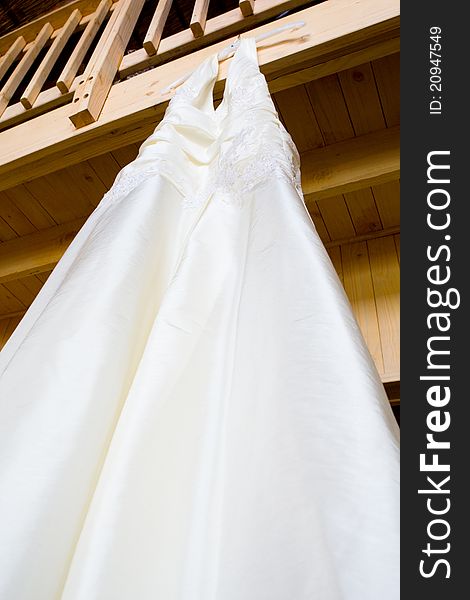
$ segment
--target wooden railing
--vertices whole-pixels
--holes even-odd
[[[145,0],[78,0],[0,38],[0,130],[4,129],[70,102],[72,107],[69,117],[76,128],[95,122],[99,117],[113,83],[130,76],[249,29],[289,11],[316,3],[308,0],[240,0],[238,8],[208,19],[209,0],[196,0],[188,29],[161,39],[172,5],[172,0],[158,0],[141,47],[125,55],[129,41],[144,7]]]

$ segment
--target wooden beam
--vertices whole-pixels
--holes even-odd
[[[21,97],[21,102],[26,109],[31,109],[42,88],[56,61],[70,37],[72,35],[81,19],[81,12],[76,8],[71,14],[69,18],[64,25],[50,47],[33,77]]]
[[[159,47],[164,27],[172,4],[172,0],[159,0],[158,4],[150,24],[143,43],[143,47],[148,56],[156,54]]]
[[[57,263],[77,233],[87,219],[81,218],[68,223],[47,229],[5,242],[0,245],[0,283],[6,282],[30,275],[51,270]]]
[[[1,80],[12,64],[22,51],[26,44],[25,37],[19,36],[14,42],[4,55],[0,59],[0,80]]]
[[[112,84],[126,47],[145,1],[146,0],[120,0],[119,8],[112,16],[96,49],[97,53],[96,60],[91,59],[73,99],[73,112],[68,116],[76,127],[81,127],[94,122],[98,119]]]
[[[141,140],[151,133],[163,114],[170,95],[161,96],[160,90],[195,68],[204,59],[222,49],[228,42],[222,41],[217,44],[163,65],[159,69],[148,71],[112,87],[105,105],[98,121],[78,130],[69,121],[70,106],[61,107],[52,112],[36,117],[34,129],[26,122],[0,133],[0,188],[4,189],[33,178],[98,155],[123,145]],[[286,33],[281,44],[274,44],[271,39],[259,45],[258,56],[261,69],[269,80],[287,69],[294,70],[296,64],[305,64],[308,60],[313,64],[324,62],[326,56],[331,60],[334,53],[338,58],[349,53],[352,44],[356,52],[358,43],[365,48],[385,40],[378,37],[395,38],[399,27],[399,0],[329,0],[277,21],[276,26],[299,20],[307,22],[305,28],[299,32]],[[225,61],[219,68],[217,91],[221,91],[226,75],[229,61]],[[249,35],[254,36],[273,29],[271,23],[250,31]]]
[[[400,135],[399,126],[358,137],[304,153],[301,160],[302,184],[306,202],[315,201],[378,184],[398,179],[400,172]]]
[[[56,83],[57,87],[63,95],[67,93],[70,89],[80,66],[99,28],[109,12],[110,8],[112,4],[112,0],[101,0],[96,10],[92,15],[76,46],[66,64]]]

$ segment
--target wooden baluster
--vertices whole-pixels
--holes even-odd
[[[85,71],[83,79],[79,84],[72,103],[73,111],[69,118],[77,128],[95,122],[98,118],[111,87],[126,47],[143,6],[145,0],[120,0],[119,4],[112,16]]]
[[[50,23],[45,23],[29,48],[25,53],[21,60],[3,87],[0,93],[0,116],[3,114],[11,98],[36,58],[53,33],[53,28]]]
[[[255,0],[240,0],[239,3],[239,7],[244,17],[246,17],[250,16],[254,14],[254,6]]]
[[[145,37],[143,45],[148,55],[152,55],[156,54],[158,49],[165,24],[172,4],[172,0],[159,0],[157,7]]]
[[[21,52],[25,46],[26,42],[23,36],[19,36],[15,41],[10,47],[6,53],[0,58],[0,81]]]
[[[196,0],[191,20],[190,27],[194,37],[200,37],[204,35],[204,32],[206,23],[209,4],[209,0]]]
[[[40,92],[57,59],[82,18],[81,12],[76,8],[71,14],[57,35],[35,74],[21,97],[21,103],[27,109],[31,109]]]
[[[71,55],[58,79],[56,84],[60,91],[64,94],[68,92],[74,80],[80,66],[94,38],[107,15],[112,5],[112,0],[101,0],[101,1],[88,23]]]

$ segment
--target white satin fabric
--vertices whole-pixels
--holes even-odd
[[[73,242],[0,355],[0,596],[5,600],[392,600],[398,599],[398,431],[381,384],[341,286],[299,195],[297,152],[277,116],[258,65],[254,40],[244,40],[231,64],[223,103],[214,112],[211,94],[218,68],[216,55],[205,61],[179,90],[154,134],[144,143],[136,160],[125,168]]]

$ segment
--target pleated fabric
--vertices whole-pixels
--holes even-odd
[[[58,264],[0,356],[0,598],[8,600],[398,600],[398,431],[381,383],[341,285],[306,210],[301,193],[298,153],[277,115],[258,65],[254,40],[244,38],[230,66],[223,102],[214,111],[212,93],[218,70],[217,56],[209,57],[178,90],[159,126],[141,147],[137,160],[125,167]]]

